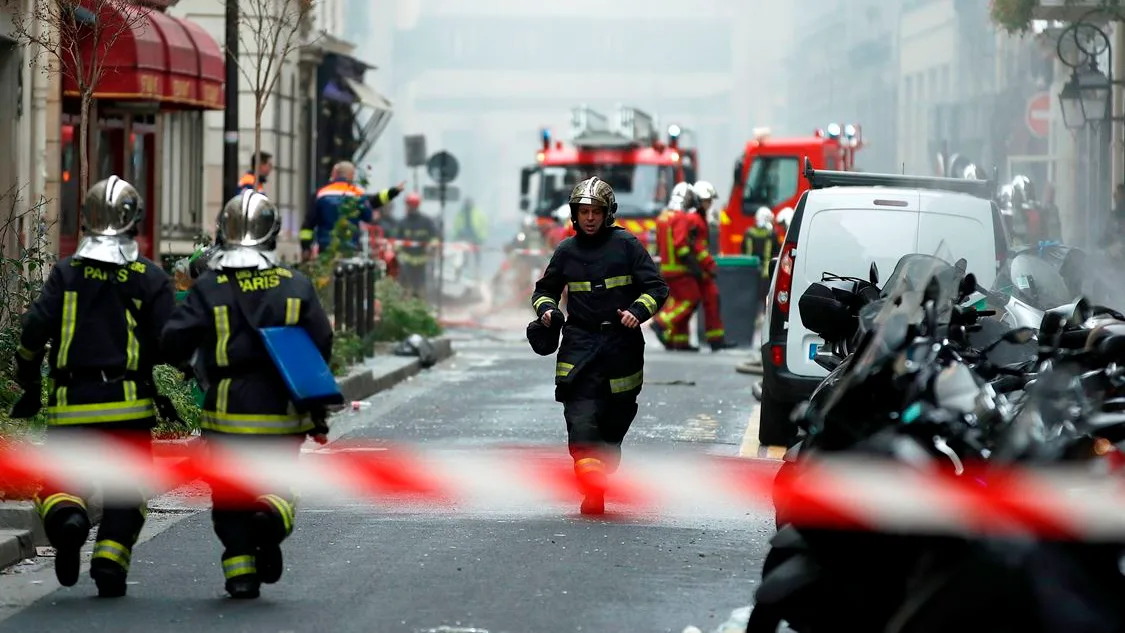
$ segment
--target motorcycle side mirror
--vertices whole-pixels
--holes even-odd
[[[975,292],[977,291],[978,287],[976,278],[972,273],[968,273],[961,280],[959,288],[959,303],[966,299]]]
[[[871,284],[877,286],[879,281],[879,271],[876,263],[872,262],[869,269],[869,280]]]

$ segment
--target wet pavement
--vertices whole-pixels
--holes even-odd
[[[691,624],[709,632],[750,600],[772,525],[772,515],[730,507],[703,507],[675,514],[592,520],[579,516],[575,506],[514,501],[509,504],[456,512],[414,506],[312,505],[300,509],[295,533],[285,545],[287,572],[279,584],[265,587],[259,601],[237,602],[223,598],[218,546],[207,513],[193,513],[174,503],[155,512],[154,526],[134,554],[129,597],[115,601],[94,600],[94,587],[86,576],[75,588],[58,589],[48,562],[0,575],[0,627],[0,631],[303,631],[516,633],[662,631],[678,633]],[[553,401],[553,357],[536,357],[521,336],[526,319],[513,331],[455,331],[457,356],[333,419],[333,437],[416,444],[439,455],[470,451],[476,446],[519,445],[554,447],[565,455],[565,431],[560,404]],[[739,353],[670,354],[650,344],[639,414],[625,444],[627,471],[629,447],[697,451],[729,456],[739,454],[752,408],[750,377],[734,372]]]

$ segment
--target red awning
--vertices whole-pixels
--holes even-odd
[[[92,96],[97,99],[155,101],[176,108],[222,109],[224,67],[222,54],[216,42],[198,25],[188,21],[171,17],[157,11],[128,4],[80,0],[80,6],[99,13],[96,24],[85,28],[91,32],[82,35],[79,47],[85,72],[89,73],[90,61],[101,59],[103,70]],[[65,96],[79,96],[79,89],[69,62],[63,76],[63,91]],[[64,39],[64,51],[70,44]],[[93,57],[93,51],[99,51],[99,57]]]
[[[201,107],[212,109],[224,109],[225,105],[224,85],[225,81],[225,56],[222,50],[215,40],[198,24],[185,19],[173,18],[183,27],[193,42],[198,57],[199,77],[199,90],[198,97]]]

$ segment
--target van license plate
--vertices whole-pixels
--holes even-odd
[[[811,343],[809,347],[809,354],[808,356],[809,360],[814,360],[818,352],[819,344],[815,343]]]

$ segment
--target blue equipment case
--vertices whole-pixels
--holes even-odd
[[[344,398],[329,366],[304,328],[291,326],[259,328],[259,332],[269,354],[287,386],[294,404],[299,408],[305,409],[315,406],[327,406],[344,404]]]

